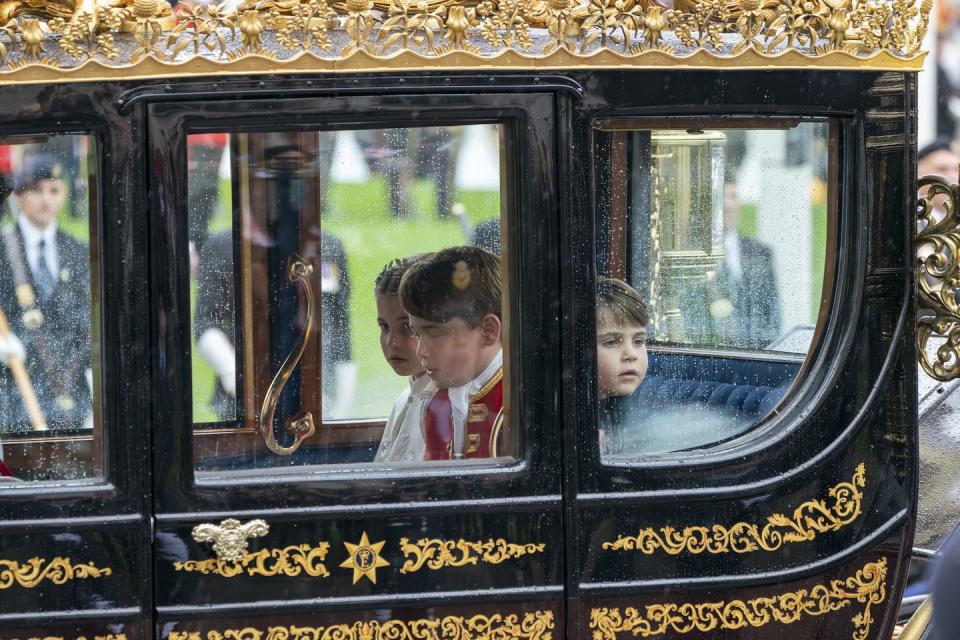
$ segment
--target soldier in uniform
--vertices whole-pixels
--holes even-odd
[[[46,423],[50,429],[73,429],[92,426],[91,401],[92,391],[90,313],[90,273],[88,247],[57,228],[56,216],[66,202],[67,192],[63,167],[53,155],[37,154],[26,158],[16,175],[14,191],[19,213],[14,223],[0,230],[0,307],[9,322],[9,332],[0,342],[0,428],[4,432],[25,432],[31,430],[31,422],[9,365],[12,356],[24,363]]]
[[[445,249],[431,257],[410,266],[400,284],[400,300],[409,317],[409,324],[419,338],[417,354],[438,391],[427,405],[423,420],[424,460],[496,457],[509,454],[504,447],[508,441],[503,410],[502,313],[500,261],[498,257],[476,247],[465,246]]]

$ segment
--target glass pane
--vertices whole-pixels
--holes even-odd
[[[777,129],[694,128],[686,129],[646,129],[631,121],[598,122],[596,134],[598,225],[598,266],[597,328],[599,423],[602,453],[611,460],[704,447],[743,433],[776,407],[795,378],[812,345],[824,300],[823,289],[830,182],[831,127],[825,122],[777,122]]]
[[[507,462],[516,455],[518,435],[506,427],[507,385],[501,346],[506,338],[501,280],[501,242],[500,127],[496,125],[189,135],[188,144],[194,350],[192,359],[195,460],[200,472],[312,464],[393,465],[455,459]]]
[[[96,251],[94,184],[95,160],[93,138],[82,134],[0,139],[0,361],[0,430],[3,460],[0,476],[25,481],[82,479],[101,476],[100,429],[95,389],[98,333],[91,310],[97,308],[97,292],[91,281]],[[17,484],[0,478],[0,488]]]

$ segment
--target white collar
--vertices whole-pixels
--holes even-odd
[[[418,378],[413,378],[412,375],[409,379],[410,389],[410,396],[413,397],[424,395],[428,395],[432,397],[436,392],[436,388],[430,376],[425,373]]]
[[[54,244],[57,229],[56,221],[50,223],[45,229],[40,229],[28,220],[23,214],[18,216],[17,222],[26,247],[34,248],[42,239],[49,248]]]
[[[486,382],[490,380],[494,375],[502,366],[503,359],[502,348],[500,348],[495,356],[485,369],[477,377],[466,384],[467,396],[472,396],[482,389]]]

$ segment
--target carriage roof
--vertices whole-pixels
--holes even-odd
[[[933,0],[676,0],[673,9],[649,0],[350,0],[265,0],[229,9],[225,4],[179,8],[175,14],[164,0],[6,0],[0,8],[0,77],[7,83],[43,83],[261,73],[489,70],[538,71],[577,69],[745,69],[760,70],[804,68],[919,71],[926,53],[921,50]]]

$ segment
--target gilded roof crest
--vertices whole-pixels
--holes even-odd
[[[680,68],[765,69],[769,68],[920,69],[924,55],[919,49],[928,26],[931,0],[675,0],[672,8],[651,0],[245,0],[233,11],[221,5],[202,5],[173,12],[164,0],[0,0],[0,76],[9,81],[35,82],[271,72],[463,69]]]

